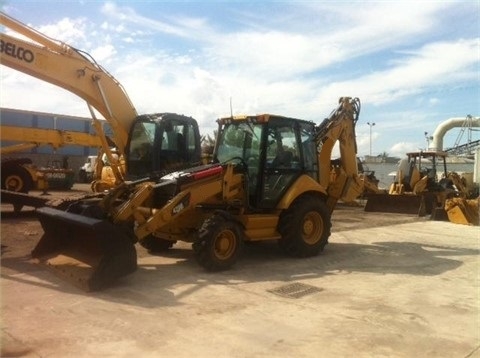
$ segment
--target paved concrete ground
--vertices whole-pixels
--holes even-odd
[[[234,269],[223,273],[206,273],[195,263],[189,244],[177,245],[162,257],[149,255],[139,246],[139,270],[107,290],[88,294],[77,289],[45,269],[29,262],[28,250],[38,239],[41,229],[35,219],[27,214],[19,218],[2,216],[2,244],[9,242],[2,250],[1,299],[2,356],[51,357],[364,357],[480,357],[480,240],[479,228],[392,214],[364,213],[361,209],[344,207],[336,211],[333,218],[333,233],[325,250],[318,258],[292,259],[283,256],[273,243],[263,243],[247,247],[242,258]],[[15,241],[5,239],[13,235],[9,228],[16,227]]]

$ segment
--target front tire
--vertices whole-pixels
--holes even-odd
[[[200,265],[210,271],[220,271],[228,269],[235,264],[241,252],[243,245],[242,229],[238,223],[225,217],[220,214],[215,214],[204,222],[198,233],[198,241],[193,244],[193,248],[196,259]]]
[[[282,236],[279,242],[280,247],[284,252],[290,256],[299,257],[309,257],[318,255],[324,248],[327,245],[331,230],[331,220],[329,211],[324,201],[317,197],[306,196],[295,201],[280,217],[278,230]]]

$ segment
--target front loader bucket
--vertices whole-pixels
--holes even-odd
[[[44,231],[44,234],[35,248],[32,252],[32,257],[37,259],[51,268],[59,275],[86,291],[92,291],[99,290],[110,284],[117,279],[135,271],[137,267],[136,251],[133,243],[126,233],[108,221],[91,218],[50,208],[45,207],[36,210],[40,222]]]
[[[414,214],[421,216],[432,213],[433,199],[434,197],[429,194],[424,195],[404,194],[397,195],[393,194],[373,194],[369,195],[364,210],[368,212],[382,212],[391,213]]]

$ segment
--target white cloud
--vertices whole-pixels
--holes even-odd
[[[480,58],[470,55],[478,50],[478,39],[472,39],[466,40],[462,39],[454,42],[443,42],[428,44],[416,51],[407,54],[405,58],[400,58],[396,60],[393,67],[357,78],[349,81],[335,82],[323,88],[319,98],[326,98],[337,97],[343,93],[352,93],[365,99],[367,103],[378,105],[394,101],[404,97],[418,94],[429,88],[448,85],[465,81],[478,81],[478,66],[480,62]]]
[[[113,45],[109,44],[102,46],[93,49],[91,52],[92,57],[98,62],[101,63],[108,63],[113,56],[117,55],[117,52]]]
[[[64,42],[69,44],[82,43],[87,39],[86,30],[87,32],[86,19],[82,18],[73,19],[66,17],[55,23],[42,26],[38,27],[37,30],[42,33],[54,39],[58,39]]]
[[[125,6],[120,7],[108,1],[102,8],[103,13],[114,19],[135,25],[138,28],[145,28],[162,33],[185,38],[191,38],[204,44],[204,55],[211,60],[212,66],[233,70],[238,67],[248,67],[250,72],[255,76],[261,75],[265,78],[286,78],[319,69],[379,50],[392,47],[433,25],[435,13],[446,6],[434,3],[420,4],[414,11],[408,6],[400,4],[367,3],[352,12],[338,11],[338,6],[307,6],[303,3],[298,5],[292,14],[283,17],[287,22],[280,23],[279,19],[271,20],[263,18],[261,22],[249,23],[256,25],[235,30],[213,29],[205,19],[179,16],[164,17],[164,21],[139,15],[133,8]],[[318,19],[307,24],[303,21],[306,12],[312,9],[317,13],[309,15]],[[322,26],[322,22],[328,15],[339,20],[329,26]]]
[[[88,52],[122,83],[140,113],[171,111],[195,116],[209,133],[215,126],[214,118],[229,114],[232,97],[234,113],[249,113],[270,112],[319,121],[330,113],[341,96],[359,96],[364,106],[381,108],[404,99],[421,100],[429,106],[442,104],[443,96],[431,91],[471,82],[478,87],[479,39],[466,37],[433,42],[447,23],[442,21],[457,4],[448,2],[354,2],[345,7],[325,2],[302,2],[286,5],[287,10],[267,16],[263,13],[237,12],[228,27],[221,21],[201,16],[188,16],[188,9],[184,14],[162,13],[143,16],[134,7],[107,2],[102,6],[101,19],[96,26],[92,19],[81,16],[77,19],[66,17],[56,23],[37,29]],[[2,96],[2,105],[35,110],[34,104],[71,114],[79,108],[67,100],[63,105],[56,100],[63,95],[56,96],[42,89],[26,103],[23,99],[24,88],[39,89],[38,84],[29,87],[25,79],[12,81],[11,74],[1,76],[3,89],[8,87],[8,96]],[[421,131],[425,126],[425,113],[411,113],[408,108],[401,108],[395,113],[387,112],[385,121],[373,134],[376,145],[392,132],[406,126]],[[368,141],[362,136],[359,146],[368,153]],[[407,141],[391,149],[407,147]],[[49,93],[49,98],[40,97],[38,93]],[[158,37],[168,42],[157,45]],[[368,55],[373,63],[367,64]]]
[[[274,31],[265,33],[243,32],[217,37],[213,43],[206,47],[205,53],[211,56],[210,61],[213,65],[220,64],[220,70],[234,70],[238,68],[247,69],[252,77],[265,79],[266,81],[287,79],[322,68],[339,61],[343,60],[345,56],[340,47],[330,41],[324,41],[304,35]]]
[[[410,152],[417,151],[420,149],[417,143],[409,142],[398,142],[400,143],[396,143],[390,148],[389,155],[391,156],[404,157],[407,152]]]
[[[112,18],[115,18],[119,20],[129,22],[141,27],[145,27],[161,32],[172,35],[183,37],[188,37],[188,32],[181,26],[174,26],[168,23],[156,20],[139,15],[133,8],[127,6],[119,7],[115,3],[111,2],[106,2],[101,9],[102,13]]]
[[[1,99],[0,106],[10,108],[37,111],[51,113],[58,113],[86,117],[90,115],[85,101],[84,101],[77,96],[70,92],[60,89],[56,86],[5,67],[1,65]]]

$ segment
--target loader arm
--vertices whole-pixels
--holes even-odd
[[[129,129],[137,113],[128,96],[120,83],[102,67],[93,60],[74,48],[64,43],[50,38],[1,12],[0,13],[0,24],[26,37],[34,43],[17,38],[4,33],[0,33],[0,60],[1,64],[70,91],[86,101],[93,116],[92,108],[98,111],[111,126],[114,134],[114,141],[120,153],[123,154],[128,140]],[[103,133],[98,133],[102,138],[105,152],[109,153],[108,145]],[[98,122],[94,125],[97,131],[102,129]]]
[[[129,200],[113,210],[112,218],[114,223],[119,224],[132,219],[136,220],[135,236],[140,241],[152,233],[160,232],[168,225],[174,225],[182,220],[178,217],[187,218],[190,222],[192,216],[198,216],[197,206],[208,203],[210,199],[221,196],[226,205],[233,205],[239,194],[243,189],[243,175],[234,174],[234,165],[230,164],[223,166],[214,164],[193,172],[187,175],[187,183],[180,185],[178,193],[160,208],[152,208],[148,206],[148,201],[152,196],[155,190],[172,183],[177,183],[179,180],[169,180],[156,184],[147,184],[142,186],[131,196]]]
[[[357,150],[355,130],[355,126],[360,112],[360,102],[358,98],[341,97],[338,106],[317,128],[316,141],[319,148],[318,156],[319,170],[319,179],[320,183],[323,187],[327,188],[328,196],[327,204],[331,212],[340,198],[346,202],[352,201],[362,193],[363,189],[363,184],[358,174],[357,157]],[[331,161],[333,148],[338,141],[341,159],[339,166],[334,168],[333,179],[332,178],[332,168]]]

